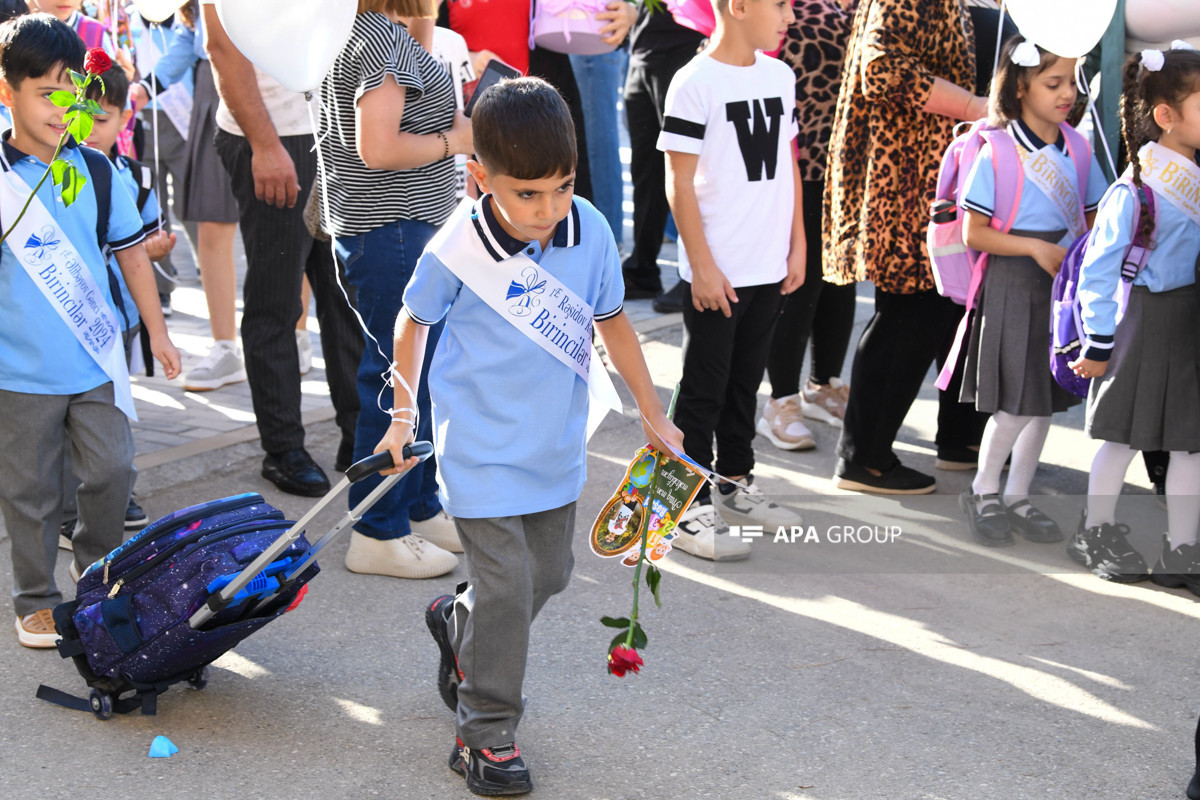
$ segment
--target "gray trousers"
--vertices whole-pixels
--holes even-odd
[[[531,624],[548,598],[566,588],[574,563],[571,547],[577,506],[574,502],[556,509],[518,516],[470,519],[454,518],[464,550],[474,603],[463,625],[457,627],[462,641],[456,642],[459,664],[464,676],[458,690],[457,735],[470,748],[486,748],[514,741],[516,728],[524,708],[522,688],[526,667]]]
[[[19,617],[53,607],[64,600],[54,578],[62,500],[64,452],[69,446],[74,473],[82,480],[77,493],[79,522],[73,540],[76,563],[83,568],[104,556],[123,541],[124,518],[133,478],[134,442],[127,417],[115,406],[112,383],[75,395],[42,395],[0,391],[0,508],[11,543],[14,610]]]

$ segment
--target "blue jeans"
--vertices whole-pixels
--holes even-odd
[[[392,359],[394,329],[404,291],[422,251],[437,229],[432,224],[414,220],[398,220],[363,234],[336,238],[336,253],[345,266],[348,281],[355,288],[357,309],[379,346],[367,339],[356,378],[360,407],[355,433],[354,462],[369,456],[387,431],[391,419],[379,406],[393,406],[393,389],[384,387],[383,374],[389,369]],[[437,497],[436,466],[433,458],[419,464],[369,510],[353,528],[361,534],[379,539],[397,538],[411,533],[410,520],[426,520],[442,510]],[[427,377],[431,358],[443,325],[431,327],[420,382],[417,388],[418,427],[415,439],[430,440],[433,431]],[[377,474],[350,486],[349,502],[351,509],[382,481]]]
[[[570,61],[579,90],[586,129],[587,152],[591,173],[594,204],[605,217],[619,245],[623,239],[623,188],[622,169],[619,153],[619,134],[617,104],[621,94],[628,62],[628,52],[624,47],[610,53],[591,56],[570,55]]]

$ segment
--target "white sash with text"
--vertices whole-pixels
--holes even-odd
[[[1076,172],[1072,169],[1069,174],[1052,152],[1054,145],[1047,145],[1030,154],[1022,147],[1018,146],[1017,150],[1022,162],[1025,177],[1040,189],[1047,197],[1067,222],[1068,232],[1072,241],[1086,232],[1086,225],[1082,202],[1080,198],[1082,189],[1076,186]]]
[[[1185,215],[1196,225],[1200,225],[1200,166],[1172,150],[1155,142],[1150,142],[1140,150],[1141,174],[1144,183],[1152,189],[1158,197],[1164,198]]]

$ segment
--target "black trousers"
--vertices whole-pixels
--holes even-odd
[[[881,470],[890,469],[897,459],[891,448],[896,435],[917,395],[932,361],[941,367],[950,349],[963,308],[932,290],[903,296],[875,288],[875,313],[860,338],[851,374],[851,385],[843,431],[838,446],[838,456],[860,466]],[[940,393],[936,443],[939,447],[978,446],[988,416],[975,411],[973,404],[958,402],[962,375],[962,358],[949,389]]]
[[[246,138],[219,131],[215,138],[216,148],[231,178],[240,218],[240,228],[248,260],[243,292],[242,342],[252,402],[264,451],[275,454],[304,447],[298,354],[294,331],[301,312],[300,292],[302,275],[307,275],[315,298],[327,378],[337,424],[347,439],[353,441],[358,404],[356,373],[364,342],[352,310],[337,285],[336,266],[330,246],[314,241],[303,221],[303,207],[316,178],[317,163],[310,136],[281,137],[281,141],[292,158],[301,189],[295,208],[279,208],[256,199],[251,164],[252,150]]]
[[[690,283],[683,282],[683,316],[685,331],[683,346],[683,369],[674,422],[684,434],[684,448],[687,455],[706,468],[712,466],[714,433],[717,447],[716,471],[724,475],[735,476],[750,474],[755,464],[752,443],[755,433],[757,394],[782,301],[779,283],[736,288],[739,302],[731,304],[733,315],[727,319],[720,310],[696,311],[692,304]],[[705,483],[698,497],[707,496],[709,487]]]
[[[657,149],[657,140],[662,128],[667,90],[675,73],[695,56],[695,50],[688,47],[655,55],[653,62],[631,60],[624,87],[624,100],[630,139],[633,210],[633,248],[628,263],[640,282],[651,288],[660,282],[657,260],[670,211],[665,192],[665,154]]]
[[[853,328],[856,302],[856,284],[836,285],[822,280],[822,247],[821,238],[823,181],[804,181],[802,186],[806,235],[806,279],[801,287],[785,298],[767,363],[772,397],[776,399],[797,394],[800,390],[800,374],[810,338],[812,343],[812,354],[809,377],[815,384],[826,385],[832,377],[840,377]]]

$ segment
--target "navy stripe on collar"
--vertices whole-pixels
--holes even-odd
[[[30,157],[30,155],[19,150],[10,143],[10,139],[13,131],[11,127],[0,133],[0,145],[3,149],[4,158],[10,165]],[[69,149],[75,149],[79,146],[72,136],[68,135],[64,143],[64,150]]]
[[[1021,146],[1030,152],[1035,152],[1045,147],[1046,143],[1031,130],[1022,119],[1017,119],[1010,123],[1009,128],[1011,134]],[[1055,145],[1061,152],[1066,152],[1066,142],[1064,134],[1059,130]]]
[[[476,231],[489,254],[498,262],[517,254],[527,246],[529,242],[520,240],[512,236],[503,228],[492,207],[489,195],[485,195],[477,201],[471,218]],[[569,214],[557,225],[552,242],[555,247],[572,247],[581,243],[581,227],[580,216],[577,205],[573,199]]]

